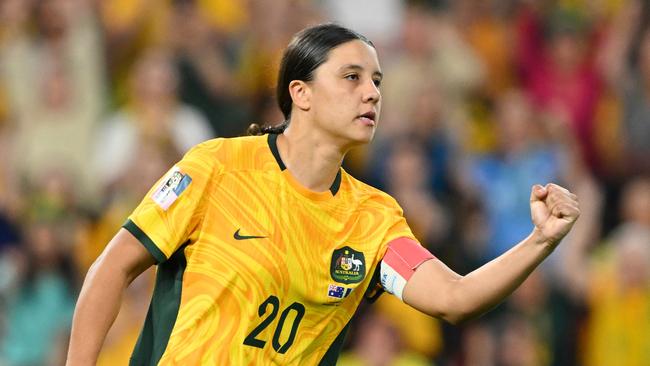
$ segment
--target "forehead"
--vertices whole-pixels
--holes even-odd
[[[380,71],[380,68],[377,54],[375,49],[361,40],[354,40],[342,44],[334,48],[329,52],[327,61],[322,66],[336,69],[346,65],[358,65],[371,72]]]

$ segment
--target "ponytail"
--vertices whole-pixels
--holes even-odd
[[[286,120],[281,123],[277,125],[267,126],[261,126],[257,123],[253,123],[248,127],[247,132],[250,135],[254,136],[258,136],[266,134],[282,134],[289,125],[289,121]]]

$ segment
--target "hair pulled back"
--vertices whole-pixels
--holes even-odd
[[[262,127],[257,124],[252,124],[248,130],[248,134],[259,135],[268,133],[277,134],[282,133],[289,124],[290,120],[293,101],[289,92],[289,85],[293,80],[308,81],[313,80],[315,70],[328,59],[329,52],[334,48],[344,43],[355,40],[360,40],[374,48],[373,44],[364,36],[354,31],[334,23],[326,23],[304,29],[295,35],[284,52],[279,70],[276,91],[277,103],[285,119],[280,125]]]

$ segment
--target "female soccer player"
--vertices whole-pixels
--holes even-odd
[[[378,286],[422,312],[455,323],[486,311],[512,292],[543,259],[551,253],[580,215],[576,196],[554,184],[533,187],[530,200],[534,231],[509,251],[466,276],[457,275],[422,247],[413,235],[393,198],[352,178],[340,166],[348,149],[371,141],[379,120],[381,72],[375,48],[365,37],[337,25],[327,24],[305,29],[295,36],[283,56],[277,89],[278,103],[287,121],[280,126],[261,130],[265,135],[210,140],[193,148],[149,192],[89,271],[76,308],[68,356],[68,366],[94,364],[106,334],[117,313],[123,291],[131,281],[152,264],[158,264],[156,285],[146,321],[131,360],[131,365],[334,365],[348,323],[360,302]]]

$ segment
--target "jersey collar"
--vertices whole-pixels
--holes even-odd
[[[281,158],[277,146],[277,142],[278,134],[268,133],[268,144],[271,151],[281,171],[286,170],[286,167]],[[329,189],[333,196],[337,193],[340,187],[341,183],[341,169],[339,169],[336,176],[334,181]]]

